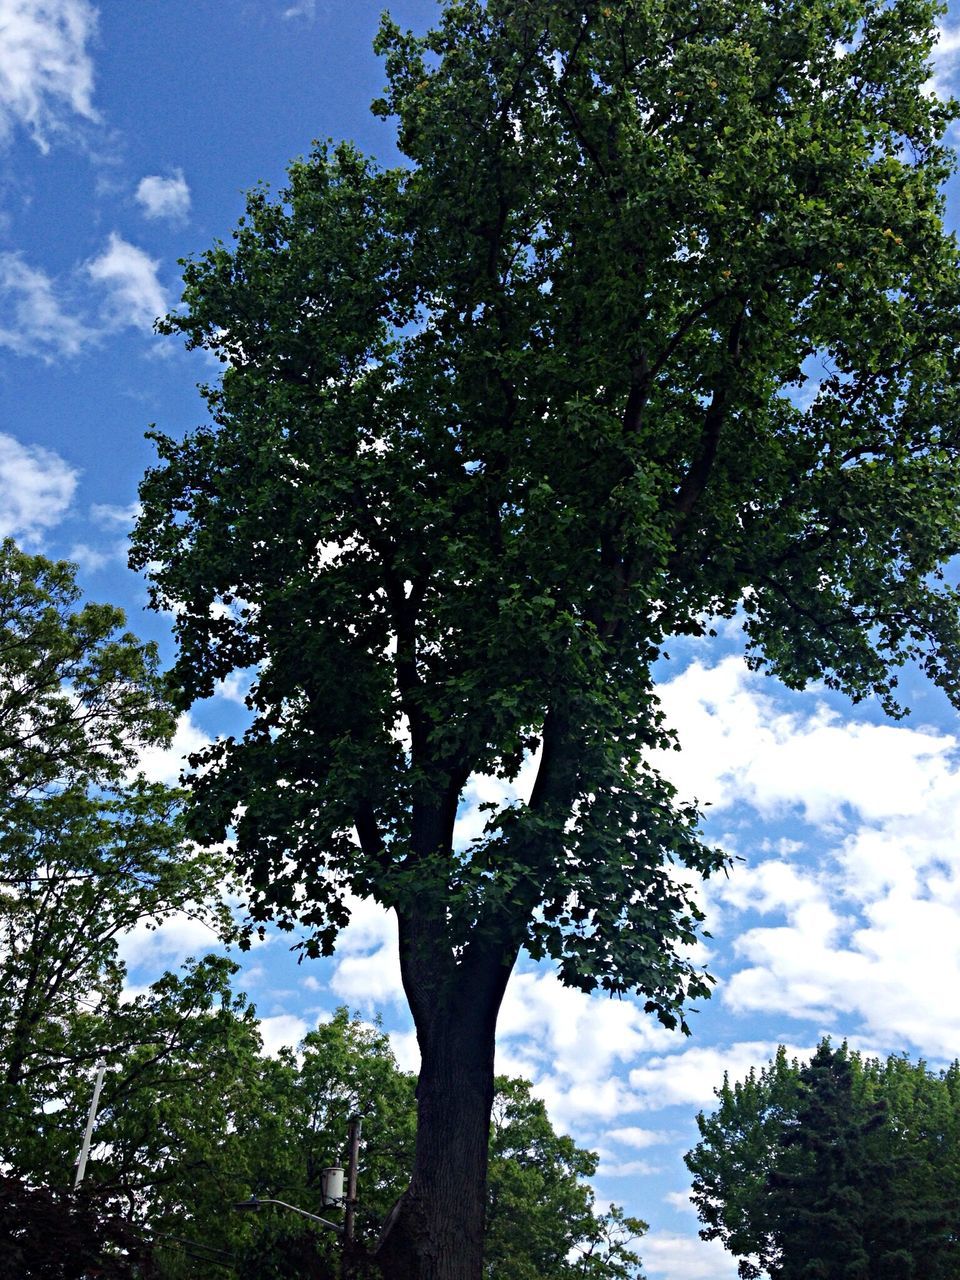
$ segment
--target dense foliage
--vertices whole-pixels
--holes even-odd
[[[767,1274],[774,1280],[952,1280],[960,1266],[960,1063],[937,1075],[901,1057],[866,1059],[823,1041],[808,1065],[788,1060],[782,1048],[773,1063],[732,1086],[725,1079],[714,1114],[697,1117],[702,1140],[686,1159],[694,1178],[692,1197],[704,1225],[701,1236],[720,1240],[740,1259],[739,1274],[748,1280]]]
[[[230,963],[209,958],[180,980],[169,976],[156,986],[152,1021],[139,1017],[142,1045],[113,1062],[102,1091],[94,1153],[84,1184],[96,1203],[109,1200],[119,1224],[114,1232],[87,1233],[109,1249],[118,1240],[140,1242],[158,1280],[205,1280],[211,1266],[227,1280],[289,1280],[290,1275],[329,1277],[338,1270],[339,1238],[269,1205],[258,1215],[234,1213],[231,1206],[251,1196],[279,1199],[339,1221],[343,1211],[320,1205],[320,1175],[325,1166],[344,1161],[348,1117],[361,1114],[364,1134],[357,1229],[361,1254],[370,1251],[409,1174],[415,1131],[414,1077],[399,1070],[383,1033],[340,1010],[306,1036],[298,1051],[264,1057],[252,1010],[229,992]],[[555,1131],[525,1081],[499,1079],[491,1146],[487,1274],[491,1280],[640,1280],[640,1262],[632,1244],[646,1228],[617,1209],[598,1213],[588,1180],[596,1170],[597,1158]],[[3,1148],[26,1185],[64,1187],[83,1124],[91,1083],[64,1079],[56,1111],[8,1112],[2,1119]],[[104,1043],[119,1032],[94,1015],[79,1015],[73,1024],[86,1043]],[[59,1192],[43,1201],[44,1213],[60,1206],[64,1231],[73,1229],[75,1206]]]
[[[14,1177],[3,1175],[0,1179],[0,1280],[86,1280],[93,1275],[103,1280],[152,1280],[151,1246],[143,1241],[142,1234],[124,1218],[115,1202],[85,1191],[74,1195],[28,1186]]]

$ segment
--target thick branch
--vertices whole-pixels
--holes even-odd
[[[722,430],[726,415],[730,389],[730,371],[738,362],[740,354],[740,341],[746,310],[742,306],[733,324],[728,338],[726,367],[722,371],[704,418],[700,452],[682,480],[675,499],[674,508],[681,522],[690,514],[704,491],[715,462]]]

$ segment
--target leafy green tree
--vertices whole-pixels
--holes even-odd
[[[114,1205],[127,1242],[140,1241],[159,1280],[283,1280],[340,1275],[340,1237],[266,1204],[259,1214],[233,1213],[232,1206],[252,1196],[280,1200],[342,1223],[342,1209],[321,1205],[321,1170],[344,1160],[348,1118],[360,1113],[364,1132],[357,1217],[358,1261],[370,1254],[408,1175],[416,1137],[415,1077],[398,1069],[385,1033],[340,1009],[293,1050],[264,1057],[254,1010],[231,990],[234,963],[213,955],[163,979],[125,1005],[76,1015],[72,1026],[80,1058],[89,1046],[123,1046],[104,1050],[109,1066],[101,1096],[93,1152],[84,1183],[93,1203]],[[632,1245],[646,1226],[617,1209],[597,1214],[590,1182],[597,1158],[555,1132],[527,1082],[498,1078],[491,1147],[488,1280],[640,1280],[640,1261]],[[32,1112],[4,1116],[5,1147],[25,1184],[57,1187],[52,1199],[68,1217],[73,1211],[66,1186],[89,1102],[90,1080],[83,1072],[59,1077],[59,1095],[48,1094]]]
[[[9,1107],[11,1090],[41,1088],[44,1077],[54,1081],[66,1063],[73,1069],[78,1062],[71,1024],[76,1010],[105,1004],[116,1010],[125,976],[118,949],[120,935],[139,924],[154,928],[177,911],[199,911],[226,930],[229,920],[218,894],[224,867],[207,853],[186,852],[177,792],[141,780],[108,790],[78,784],[43,796],[0,804],[0,1028],[0,1093]]]
[[[747,1280],[768,1274],[775,1280],[909,1280],[910,1276],[946,1280],[957,1274],[960,1190],[957,1138],[960,1114],[956,1092],[957,1066],[938,1076],[902,1058],[868,1061],[824,1041],[808,1065],[788,1061],[782,1048],[772,1064],[731,1087],[727,1079],[717,1092],[718,1106],[713,1115],[697,1117],[702,1141],[686,1156],[705,1239],[720,1239],[740,1260],[739,1272]]]
[[[282,1199],[334,1219],[339,1211],[320,1205],[320,1174],[324,1166],[343,1158],[348,1119],[353,1113],[362,1116],[363,1135],[357,1232],[362,1254],[372,1252],[392,1208],[406,1183],[415,1145],[415,1077],[398,1069],[386,1036],[377,1028],[361,1023],[342,1008],[303,1040],[297,1055],[287,1049],[264,1063],[261,1076],[264,1093],[250,1130],[241,1135],[251,1189],[259,1195]],[[492,1280],[640,1280],[640,1260],[631,1246],[647,1227],[615,1208],[604,1214],[597,1213],[589,1180],[597,1169],[597,1157],[554,1131],[542,1103],[531,1096],[528,1082],[497,1077],[491,1138],[485,1276]],[[288,1249],[303,1251],[304,1240],[313,1241],[311,1258],[329,1274],[335,1273],[339,1241],[333,1235],[302,1228],[296,1219],[281,1212],[278,1218],[258,1220],[259,1241],[247,1241],[241,1278],[287,1274]]]
[[[160,693],[156,648],[123,631],[125,619],[120,608],[81,601],[73,565],[23,553],[10,538],[0,542],[0,795],[7,806],[13,798],[34,795],[53,785],[59,787],[78,782],[116,783],[135,763],[140,746],[166,742],[174,730],[170,710]]]
[[[164,324],[224,362],[220,384],[203,389],[213,422],[180,442],[156,435],[160,462],[146,478],[133,562],[152,574],[154,604],[175,614],[180,647],[171,683],[185,708],[236,669],[253,670],[250,729],[209,749],[193,782],[192,833],[212,845],[233,830],[255,917],[313,929],[312,951],[329,952],[348,915],[344,893],[371,895],[398,915],[402,974],[422,1051],[416,1152],[410,1182],[378,1250],[384,1275],[409,1280],[480,1280],[495,1021],[519,949],[556,961],[562,981],[585,990],[636,991],[669,1026],[710,984],[687,958],[699,919],[684,873],[709,873],[724,861],[697,837],[697,818],[652,767],[651,752],[668,745],[652,671],[671,635],[699,635],[742,608],[750,658],[795,688],[816,677],[858,699],[873,693],[896,715],[895,671],[914,659],[955,699],[958,695],[958,596],[941,569],[958,550],[958,249],[942,227],[942,186],[953,165],[943,134],[956,109],[924,91],[939,10],[936,0],[619,0],[445,0],[434,32],[415,37],[385,18],[378,38],[389,85],[375,112],[395,120],[405,165],[384,171],[344,144],[293,164],[285,192],[254,191],[234,239],[185,264],[184,306]],[[513,779],[530,752],[540,760],[530,796],[489,812],[484,834],[464,849],[453,843],[457,809],[472,773]]]
[[[625,1215],[616,1207],[599,1214],[589,1180],[596,1172],[599,1160],[594,1153],[577,1147],[570,1137],[555,1133],[542,1102],[532,1097],[528,1081],[498,1077],[492,1119],[484,1271],[489,1280],[581,1280],[641,1280],[640,1259],[630,1246],[646,1231],[646,1223]]]
[[[79,604],[72,566],[21,553],[9,539],[0,546],[0,1160],[10,1168],[30,1168],[30,1159],[22,1144],[39,1140],[47,1108],[62,1100],[67,1083],[105,1054],[109,1059],[137,1049],[145,1032],[142,1020],[149,1002],[121,1003],[125,975],[118,939],[136,925],[154,928],[178,911],[200,912],[224,933],[230,921],[220,893],[226,865],[214,854],[187,848],[180,809],[183,794],[132,775],[138,749],[168,740],[174,722],[157,677],[155,651],[123,631],[123,613],[106,605]],[[69,1164],[47,1171],[56,1186],[68,1182]]]

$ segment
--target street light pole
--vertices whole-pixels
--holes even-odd
[[[299,1207],[277,1199],[267,1198],[262,1198],[252,1195],[248,1200],[233,1204],[236,1210],[247,1210],[258,1211],[263,1204],[277,1205],[331,1228],[339,1233],[344,1229],[338,1224],[330,1221]]]
[[[99,1060],[95,1065],[97,1072],[80,1153],[78,1160],[74,1184],[74,1191],[78,1188],[84,1177],[100,1095],[102,1088],[106,1066],[105,1061]]]

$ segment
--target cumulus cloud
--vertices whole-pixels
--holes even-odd
[[[95,336],[93,330],[77,315],[68,310],[59,296],[59,286],[44,272],[27,264],[19,253],[0,253],[0,301],[3,317],[0,321],[0,347],[5,347],[17,354],[35,356],[47,362],[59,357],[77,355]]]
[[[751,1067],[764,1065],[774,1057],[778,1046],[774,1041],[750,1041],[721,1046],[692,1045],[678,1052],[650,1056],[628,1073],[634,1108],[658,1109],[666,1106],[681,1105],[689,1109],[710,1107],[714,1099],[714,1092],[722,1083],[725,1072],[734,1080],[744,1078]],[[814,1047],[787,1046],[790,1057],[808,1058]]]
[[[136,198],[147,218],[180,221],[186,218],[189,211],[191,199],[190,189],[181,170],[177,168],[171,176],[149,175],[140,180],[136,193]]]
[[[289,1014],[281,1014],[259,1019],[259,1028],[263,1044],[262,1052],[268,1056],[274,1055],[283,1047],[295,1048],[311,1029],[311,1025],[302,1018]]]
[[[533,1079],[537,1095],[543,1099],[554,1122],[562,1128],[617,1119],[636,1108],[636,1102],[622,1075],[625,1066],[647,1052],[662,1051],[677,1038],[650,1018],[632,1000],[616,1001],[564,987],[554,973],[541,970],[514,973],[508,986],[498,1024],[497,1071]]]
[[[663,688],[664,706],[686,749],[667,763],[685,794],[695,791],[740,820],[799,818],[807,839],[746,850],[748,862],[711,888],[711,922],[735,940],[721,997],[734,1013],[789,1015],[865,1038],[885,1053],[912,1046],[927,1056],[952,1057],[960,1035],[960,1015],[950,994],[960,983],[960,939],[955,924],[960,905],[960,754],[954,735],[906,725],[873,724],[837,715],[815,694],[783,704],[733,657],[710,668],[695,663]]]
[[[106,310],[108,322],[112,327],[133,327],[148,331],[152,330],[155,320],[168,310],[167,296],[158,279],[159,263],[115,233],[111,233],[107,246],[101,254],[87,264],[86,271],[90,279],[103,286],[106,292]]]
[[[706,1242],[690,1236],[666,1232],[652,1232],[642,1238],[640,1246],[645,1271],[653,1278],[662,1277],[666,1280],[735,1280],[737,1273],[737,1261],[716,1241]]]
[[[77,485],[77,473],[60,455],[40,446],[23,444],[8,434],[0,433],[0,537],[12,536],[27,544],[37,543],[44,534],[61,520],[70,506]]]
[[[667,719],[678,733],[682,751],[663,754],[659,762],[685,798],[694,796],[718,809],[745,802],[766,819],[796,811],[808,821],[825,827],[838,823],[851,806],[870,819],[920,812],[952,767],[950,759],[956,740],[922,729],[845,720],[815,697],[802,701],[800,710],[785,710],[772,695],[772,686],[766,677],[749,671],[740,657],[729,657],[711,668],[694,661],[681,675],[663,684],[659,691]]]
[[[370,899],[360,899],[348,894],[347,903],[351,913],[350,923],[340,936],[337,947],[337,958],[329,983],[330,989],[340,998],[366,1010],[391,1003],[403,1004],[404,998],[399,966],[396,917]]]
[[[943,26],[938,29],[938,39],[933,51],[933,74],[927,86],[928,91],[942,98],[948,98],[956,92],[957,71],[960,64],[960,25],[950,27]]]
[[[51,138],[64,130],[74,117],[94,122],[98,117],[92,101],[94,74],[88,46],[96,30],[97,10],[86,0],[0,0],[0,142],[6,141],[17,126],[25,128],[42,151],[48,151]]]

